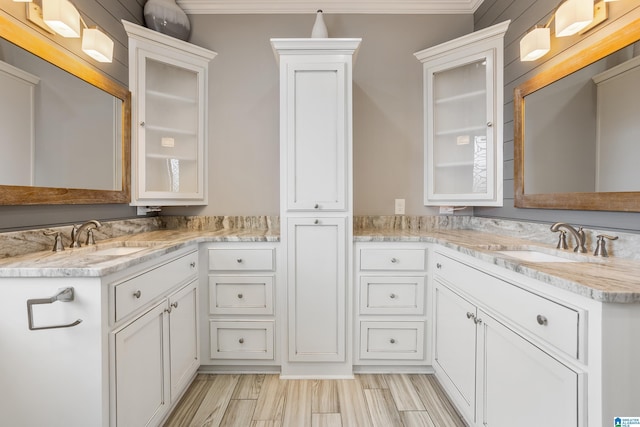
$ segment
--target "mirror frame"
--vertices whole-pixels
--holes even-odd
[[[0,36],[5,39],[96,87],[108,93],[122,101],[122,142],[122,183],[121,190],[99,190],[68,188],[0,185],[0,205],[78,204],[95,204],[130,203],[131,187],[130,151],[131,147],[131,94],[129,90],[84,63],[64,52],[44,38],[39,37],[6,16],[0,14]]]
[[[514,93],[514,207],[519,208],[529,208],[612,211],[640,212],[640,192],[587,192],[536,194],[525,194],[524,169],[525,165],[524,152],[524,143],[525,131],[524,127],[525,101],[526,96],[614,52],[635,42],[640,40],[640,18],[602,39],[564,61],[551,68],[541,72],[526,82],[515,88]]]

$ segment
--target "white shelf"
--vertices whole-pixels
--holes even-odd
[[[197,104],[197,98],[193,98],[182,96],[172,94],[164,92],[153,90],[147,90],[146,95],[150,97],[172,101],[181,102],[189,104]]]
[[[475,126],[456,128],[438,132],[435,133],[436,136],[443,136],[460,134],[471,133],[479,131],[483,131],[486,129],[486,125],[481,125],[479,126]]]
[[[445,162],[439,163],[434,166],[437,168],[448,168],[461,167],[465,167],[474,166],[474,162],[472,161],[462,161],[460,162]]]
[[[486,90],[479,90],[475,91],[438,99],[435,100],[435,104],[443,104],[461,101],[463,100],[467,100],[472,98],[483,97],[486,95]]]
[[[177,134],[191,136],[195,136],[197,135],[196,131],[182,129],[170,127],[166,127],[146,124],[145,127],[148,131],[152,131],[157,132],[168,134]]]
[[[174,155],[166,154],[148,153],[145,158],[152,159],[176,159],[182,161],[196,162],[197,158],[194,156],[186,156]]]

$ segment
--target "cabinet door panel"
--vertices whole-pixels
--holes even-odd
[[[198,316],[198,282],[195,280],[168,298],[171,310],[170,315],[170,354],[171,376],[171,400],[175,399],[188,384],[193,374],[199,367]]]
[[[520,427],[578,427],[578,374],[480,310],[478,315],[482,320],[482,340],[480,352],[483,356],[484,425],[488,427],[508,427],[516,425]]]
[[[345,95],[345,63],[340,63],[322,64],[290,64],[288,74],[289,100],[287,135],[287,147],[288,189],[287,206],[289,210],[342,210],[346,209],[346,160]]]
[[[289,356],[292,361],[345,361],[346,305],[346,288],[345,218],[295,218],[288,221],[288,296],[290,312],[289,321]]]
[[[168,302],[164,301],[157,305],[124,328],[115,333],[115,357],[116,397],[117,401],[116,410],[117,426],[134,426],[155,425],[161,420],[169,403],[169,382],[165,373],[169,370],[167,357],[168,338],[167,333],[168,321],[165,311]]]
[[[475,390],[476,364],[476,327],[472,317],[467,314],[476,314],[476,307],[437,282],[435,290],[435,369],[439,377],[444,377],[445,381],[454,386],[452,391],[456,394],[453,398],[462,405],[467,414],[475,419],[475,404],[476,394]]]

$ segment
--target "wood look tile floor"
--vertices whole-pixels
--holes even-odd
[[[412,374],[358,375],[352,380],[281,380],[278,375],[252,374],[241,375],[229,374],[214,375],[199,374],[185,394],[167,421],[165,427],[189,426],[198,427],[404,427],[466,427],[433,375]]]

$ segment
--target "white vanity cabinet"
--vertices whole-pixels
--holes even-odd
[[[424,205],[476,206],[503,206],[502,157],[503,134],[503,37],[509,25],[508,21],[415,53],[415,55],[423,64],[424,82],[424,136],[425,148]]]
[[[531,426],[582,426],[585,419],[584,399],[586,395],[585,382],[586,375],[584,337],[586,313],[579,308],[533,293],[437,252],[435,256],[434,322],[434,351],[433,362],[437,377],[470,425],[497,427],[514,425]]]
[[[344,377],[353,374],[348,343],[351,337],[349,300],[352,280],[352,160],[352,79],[353,57],[362,39],[270,39],[280,68],[280,118],[281,246],[286,265],[280,278],[287,295],[286,325],[283,330],[286,359],[282,363],[283,377],[300,376]]]
[[[201,278],[203,285],[202,309],[207,315],[202,318],[202,363],[205,369],[222,366],[275,366],[277,362],[276,341],[276,312],[278,297],[276,284],[277,254],[275,244],[263,242],[235,242],[231,243],[210,243],[201,245],[201,261],[208,266]]]
[[[19,426],[83,427],[90,426],[114,427],[147,425],[158,426],[186,389],[199,366],[198,252],[194,245],[166,253],[104,276],[84,272],[81,276],[48,276],[45,268],[42,277],[2,277],[0,283],[5,298],[0,303],[0,316],[2,320],[1,346],[5,350],[0,368],[3,390],[0,405],[4,425]],[[73,300],[45,302],[66,287],[73,289]],[[38,302],[31,306],[33,327],[42,328],[63,325],[72,326],[30,330],[26,301]],[[81,256],[62,253],[62,257]]]
[[[123,20],[129,39],[129,83],[132,96],[132,205],[144,206],[207,205],[206,183],[207,179],[206,167],[208,82],[208,63],[216,56],[214,52]]]
[[[419,372],[429,364],[429,352],[425,350],[429,331],[427,327],[428,309],[427,298],[427,245],[422,243],[366,243],[356,243],[355,250],[356,282],[354,302],[355,324],[355,353],[354,362],[361,369],[368,365],[413,367],[414,371]]]

